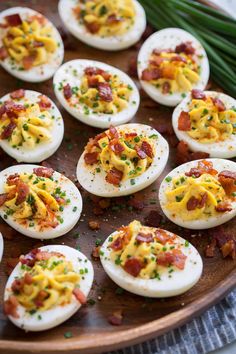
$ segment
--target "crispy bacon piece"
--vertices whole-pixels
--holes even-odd
[[[157,229],[155,232],[155,239],[160,243],[164,245],[170,240],[170,236],[164,231],[160,229]]]
[[[109,147],[112,151],[118,155],[119,155],[125,150],[123,146],[119,141],[118,139],[113,139],[111,142],[110,140]]]
[[[186,260],[187,257],[183,254],[181,250],[177,249],[173,249],[172,252],[162,252],[158,253],[157,260],[157,264],[164,266],[174,265],[175,266],[179,269],[182,270],[184,269]]]
[[[24,56],[22,60],[23,68],[26,70],[28,70],[32,68],[34,62],[36,57],[35,54],[30,55],[25,57]]]
[[[3,46],[1,47],[0,48],[0,60],[3,60],[7,58],[8,57],[8,53],[5,47]]]
[[[109,247],[115,251],[122,250],[123,246],[123,241],[122,237],[119,236],[119,237],[114,240],[110,245]]]
[[[25,183],[19,180],[17,184],[16,193],[17,193],[17,197],[15,203],[17,205],[19,205],[24,202],[29,194],[29,186]]]
[[[17,312],[17,308],[19,304],[17,299],[14,295],[10,295],[12,296],[9,296],[8,300],[4,301],[3,308],[4,314],[10,316],[12,316],[14,318],[19,318],[19,314]]]
[[[236,180],[236,172],[234,172],[227,170],[223,170],[225,171],[221,171],[218,176],[219,178],[222,177],[231,179]]]
[[[33,278],[27,271],[24,276],[24,283],[28,285],[32,284],[33,280]]]
[[[119,134],[116,128],[112,125],[110,125],[109,130],[109,134],[112,139],[120,137],[119,136]]]
[[[84,294],[79,288],[75,288],[72,293],[74,294],[74,295],[81,305],[82,305],[86,304],[87,300],[86,296]]]
[[[232,209],[232,205],[231,207],[230,203],[226,202],[220,202],[216,207],[215,205],[215,210],[218,212],[224,212],[231,211]]]
[[[113,100],[112,91],[111,87],[110,87],[109,83],[105,82],[99,82],[97,86],[98,88],[99,96],[101,100],[107,102],[111,102]]]
[[[168,94],[170,91],[170,87],[171,89],[170,85],[171,84],[167,81],[163,83],[162,88],[162,93],[164,94]]]
[[[208,196],[206,191],[201,197],[201,199],[200,199],[198,207],[201,208],[203,208],[207,201]]]
[[[24,285],[24,281],[23,278],[21,279],[15,279],[12,284],[11,287],[12,291],[15,293],[19,293],[22,289]]]
[[[99,68],[93,67],[87,67],[86,69],[85,67],[84,73],[88,76],[93,76],[100,75],[106,80],[104,81],[109,81],[109,80],[111,76],[109,73]]]
[[[0,194],[0,208],[3,204],[4,206],[4,204],[7,200],[8,198],[8,194],[6,193],[4,194]]]
[[[33,43],[32,43],[34,48],[39,48],[44,46],[44,43],[39,41],[33,41]]]
[[[18,114],[18,112],[23,111],[27,110],[26,109],[22,104],[17,104],[13,101],[9,101],[11,100],[4,102],[5,108],[5,112],[9,118],[17,118]]]
[[[186,172],[185,173],[186,176],[190,177],[194,176],[192,177],[198,178],[200,177],[202,173],[201,172],[198,168],[191,168],[190,171]]]
[[[50,100],[47,96],[43,95],[39,95],[38,97],[39,99],[38,104],[40,108],[40,110],[42,110],[49,109],[52,105],[51,101]]]
[[[206,97],[204,91],[203,91],[199,89],[192,89],[191,93],[192,97],[192,98],[196,99],[200,99],[204,100]]]
[[[124,265],[124,270],[131,275],[135,277],[137,277],[139,274],[142,268],[142,264],[140,260],[134,257],[130,257],[132,258],[127,259]]]
[[[92,257],[96,260],[100,258],[100,246],[96,246],[98,247],[94,247],[92,250]]]
[[[205,255],[207,258],[211,258],[214,257],[215,253],[216,245],[216,239],[213,238],[211,241],[211,243],[206,246],[205,251]]]
[[[93,34],[97,33],[99,31],[100,27],[100,26],[97,22],[93,22],[89,23],[85,22],[85,25],[89,32]]]
[[[141,76],[141,80],[148,81],[150,81],[158,79],[162,77],[162,72],[159,68],[156,68],[152,69],[144,69]]]
[[[123,172],[118,170],[114,167],[107,173],[106,178],[106,180],[107,182],[112,184],[116,186],[118,186],[119,185],[121,181],[123,176]]]
[[[177,53],[181,53],[181,52],[186,54],[190,54],[190,55],[195,53],[195,49],[192,45],[190,41],[186,41],[188,42],[184,42],[176,46],[175,51]]]
[[[177,56],[171,57],[170,61],[173,62],[171,61],[176,61],[180,62],[187,63],[187,62],[186,58],[183,57],[179,55],[175,55]]]
[[[36,261],[36,254],[41,251],[40,250],[36,248],[37,249],[34,249],[27,254],[25,255],[20,256],[20,262],[23,264],[28,266],[29,267],[33,267]]]
[[[94,152],[90,153],[85,153],[84,158],[85,163],[88,165],[92,165],[96,163],[97,163],[98,159],[98,152]]]
[[[54,172],[54,170],[52,168],[44,167],[33,168],[33,173],[37,175],[39,177],[43,177],[48,178],[52,177],[52,176]]]
[[[139,158],[144,159],[148,156],[147,155],[137,144],[135,147],[135,149]]]
[[[228,256],[231,256],[232,259],[235,259],[236,257],[236,244],[235,240],[229,240],[221,247],[221,251],[224,259],[225,258]]]
[[[232,196],[232,195],[236,190],[236,183],[235,185],[236,177],[236,173],[234,172],[229,171],[225,170],[225,171],[220,172],[218,176],[218,179],[226,193],[228,195]]]
[[[35,305],[38,307],[39,307],[43,306],[43,302],[48,296],[48,292],[44,290],[40,290],[37,296],[34,301]]]
[[[112,313],[112,315],[108,316],[108,321],[111,325],[118,326],[122,324],[123,316],[122,310],[117,310]]]
[[[19,180],[19,174],[15,173],[16,174],[10,175],[7,177],[7,183],[9,186],[13,185],[17,185],[17,184]]]
[[[166,59],[160,56],[155,56],[151,61],[150,59],[150,64],[155,66],[159,66],[163,63],[162,62],[166,60]]]
[[[215,98],[211,97],[211,99],[213,103],[217,108],[219,112],[225,111],[226,109],[226,108],[223,102],[219,98]]]
[[[139,242],[144,242],[149,243],[154,241],[154,239],[152,233],[148,233],[146,234],[142,232],[139,232],[137,236],[136,235],[136,240]]]
[[[106,23],[110,25],[119,23],[120,22],[124,20],[122,18],[115,15],[116,14],[112,14],[110,15],[109,15],[106,21]]]
[[[198,207],[199,201],[199,199],[194,197],[193,195],[188,201],[186,207],[187,205],[187,210],[190,211],[194,210]]]
[[[22,22],[21,18],[19,14],[14,14],[6,16],[5,15],[5,20],[6,20],[9,26],[17,26],[22,24]]]
[[[213,176],[217,174],[218,172],[213,167],[213,163],[210,161],[204,160],[204,159],[200,161],[199,160],[197,168],[203,173],[207,173],[213,175]]]
[[[71,87],[69,83],[67,83],[63,88],[63,92],[64,96],[66,99],[70,99],[71,98],[73,93],[72,94],[72,90]]]
[[[90,220],[88,223],[89,228],[92,230],[99,230],[100,228],[100,222],[95,220]]]
[[[144,141],[143,141],[141,145],[141,150],[145,152],[146,155],[151,158],[153,157],[153,151],[151,146],[148,142]]]
[[[11,136],[13,132],[16,127],[16,124],[14,122],[10,122],[3,130],[0,136],[1,139],[8,139],[10,136],[11,138]]]
[[[179,118],[178,119],[178,129],[182,131],[190,131],[191,129],[191,123],[190,116],[188,112],[182,111],[180,114]]]
[[[99,82],[98,77],[94,75],[89,75],[87,76],[88,86],[92,88],[96,88]]]
[[[25,95],[25,90],[23,89],[18,89],[20,90],[13,91],[10,95],[11,98],[14,99],[19,99],[24,97]]]
[[[54,256],[59,257],[64,257],[61,253],[57,252],[51,252],[38,250],[38,251],[35,255],[36,262],[37,261],[45,261],[49,259]]]
[[[130,137],[131,139],[137,136],[137,133],[135,132],[128,132],[130,133],[125,133],[125,137],[129,139]]]

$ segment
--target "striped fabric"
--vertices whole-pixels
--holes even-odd
[[[106,354],[187,354],[204,354],[216,349],[220,348],[236,340],[236,289],[222,301],[204,313],[201,317],[197,318],[183,326],[172,331],[153,340],[131,347],[111,352]]]

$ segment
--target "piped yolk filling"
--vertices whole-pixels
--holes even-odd
[[[231,203],[236,195],[236,187],[235,182],[236,174],[229,171],[223,171],[220,173],[214,169],[210,169],[200,162],[196,168],[192,168],[189,172],[179,175],[171,180],[171,177],[167,177],[167,181],[172,183],[171,188],[167,189],[165,193],[167,202],[166,201],[165,208],[171,212],[173,217],[179,217],[183,220],[187,221],[204,219],[224,213],[232,210]],[[198,167],[202,165],[203,169]]]
[[[54,228],[64,221],[60,215],[66,205],[70,203],[70,199],[66,199],[66,194],[58,185],[59,180],[55,180],[52,176],[50,178],[39,176],[37,175],[38,171],[43,168],[34,169],[34,173],[30,174],[27,173],[17,174],[9,176],[5,184],[4,193],[0,195],[0,205],[4,207],[5,214],[4,219],[11,215],[21,224],[28,228],[33,227],[37,224],[40,231],[46,228]]]
[[[106,173],[106,182],[116,185],[119,185],[121,181],[123,182],[130,179],[131,186],[135,184],[135,178],[143,174],[150,166],[154,158],[155,152],[153,140],[157,138],[156,134],[148,137],[140,135],[133,131],[118,131],[115,127],[110,127],[110,130],[105,133],[99,135],[93,139],[91,139],[86,147],[84,158],[87,165],[92,165],[96,163],[98,167],[96,169],[95,173],[100,173],[101,171],[100,166]]]
[[[96,0],[92,1],[87,1],[84,3],[80,0],[78,6],[74,8],[74,13],[79,20],[81,24],[85,26],[90,33],[99,35],[101,37],[110,37],[116,35],[122,35],[128,32],[132,28],[134,21],[136,15],[134,5],[132,0]]]
[[[196,59],[195,50],[188,41],[186,44],[184,43],[176,47],[177,49],[173,50],[169,49],[161,51],[155,50],[154,49],[149,59],[147,68],[143,70],[141,79],[149,82],[156,87],[161,90],[163,94],[170,94],[178,92],[187,92],[191,90],[194,84],[198,82],[200,78],[199,74],[200,72]],[[190,48],[192,49],[186,49],[186,47]]]
[[[230,136],[236,134],[236,114],[235,110],[231,109],[227,109],[222,101],[218,99],[208,97],[205,99],[192,99],[189,105],[188,112],[182,112],[179,118],[180,130],[185,130],[189,136],[203,144],[224,141],[230,138]],[[185,125],[181,127],[181,119],[186,121]]]
[[[161,272],[167,267],[171,278],[171,273],[177,270],[183,270],[185,266],[186,257],[181,249],[183,246],[179,241],[177,242],[177,236],[168,234],[165,230],[141,226],[141,223],[135,220],[126,227],[121,228],[117,235],[109,238],[110,257],[117,266],[121,266],[126,272],[135,277],[139,277],[143,279],[156,279],[161,280]]]
[[[3,40],[3,44],[10,58],[19,65],[21,70],[28,70],[31,68],[47,63],[51,54],[55,52],[57,48],[57,42],[52,36],[52,27],[49,25],[44,17],[39,15],[32,16],[28,19],[23,21],[19,15],[15,14],[7,17],[6,31]]]

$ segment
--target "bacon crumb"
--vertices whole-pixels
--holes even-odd
[[[88,224],[90,229],[93,230],[98,230],[100,229],[100,225],[99,221],[94,220],[90,220]]]
[[[121,310],[117,310],[112,313],[112,315],[108,316],[108,321],[111,325],[118,326],[122,324],[123,318],[123,311]]]

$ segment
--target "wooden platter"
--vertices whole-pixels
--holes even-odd
[[[57,328],[37,334],[23,332],[12,325],[2,313],[2,300],[4,287],[7,279],[6,273],[9,269],[9,265],[20,255],[39,245],[39,242],[19,234],[13,230],[1,219],[0,224],[0,230],[5,238],[4,256],[0,268],[0,353],[30,352],[55,353],[62,352],[82,354],[98,353],[131,345],[160,335],[190,320],[218,301],[230,291],[236,284],[236,261],[229,259],[223,259],[219,251],[214,258],[204,258],[204,249],[209,240],[209,231],[194,232],[182,229],[169,222],[163,218],[163,227],[184,237],[194,244],[203,256],[204,264],[203,276],[197,285],[189,291],[181,296],[163,300],[146,299],[125,292],[121,294],[117,287],[105,274],[99,261],[93,260],[95,275],[94,285],[89,297],[89,304],[85,306],[72,318]],[[165,171],[156,183],[138,194],[146,205],[141,212],[127,206],[127,199],[114,198],[109,208],[101,216],[95,216],[92,211],[93,204],[88,193],[80,189],[83,197],[84,204],[82,217],[74,229],[64,236],[49,242],[51,244],[64,244],[74,247],[80,246],[81,250],[91,259],[91,252],[96,242],[103,241],[112,232],[123,224],[127,224],[135,218],[143,222],[151,210],[160,211],[157,195],[160,182],[167,172],[174,167],[176,139],[170,130],[172,109],[159,106],[142,94],[141,105],[137,115],[133,121],[151,125],[161,132],[166,131],[164,135],[170,143],[171,152],[169,161]],[[61,110],[65,124],[65,136],[62,144],[58,151],[46,162],[55,169],[64,173],[75,182],[75,170],[78,159],[88,138],[96,134],[98,130],[85,125],[73,118],[61,108],[54,95],[52,85],[52,80],[39,84],[27,84],[15,79],[1,69],[0,74],[0,97],[9,92],[21,87],[40,91],[53,99]],[[7,2],[0,2],[0,11],[12,6],[26,6],[31,7],[47,16],[61,31],[65,46],[65,61],[78,58],[96,59],[118,67],[127,72],[129,58],[136,54],[137,49],[133,48],[120,52],[110,53],[97,50],[89,47],[76,40],[63,29],[57,11],[57,0],[45,1],[12,0]],[[115,311],[123,309],[124,319],[122,325],[117,327],[109,324],[107,320],[108,316]],[[0,170],[17,163],[0,150]],[[88,226],[88,220],[98,220],[101,225],[100,231],[92,231]],[[236,220],[232,220],[223,227],[230,231],[235,230]],[[70,332],[73,336],[67,339],[63,336],[66,332]]]

